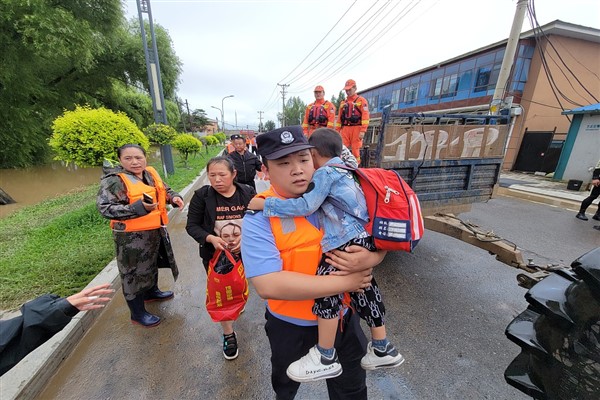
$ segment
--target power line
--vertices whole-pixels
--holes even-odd
[[[355,51],[355,54],[359,54],[358,58],[359,57],[365,54],[365,53],[370,46],[382,38],[381,34],[391,26],[395,25],[401,20],[407,16],[420,2],[419,0],[408,10],[406,9],[411,6],[412,2],[405,7],[397,14],[393,18],[388,24],[383,26],[371,40]],[[331,73],[324,78],[324,81],[332,77],[341,71],[344,68],[349,66],[345,63],[336,69],[330,72]],[[345,59],[339,58],[343,61]],[[351,58],[355,56],[353,54]]]
[[[310,56],[335,28],[346,15],[350,10],[356,3],[357,0],[355,0],[333,26],[317,44],[313,48],[298,65],[291,70],[283,79],[280,79],[280,81],[284,81],[298,68],[299,68],[302,63]]]
[[[352,25],[331,45],[326,49],[311,63],[306,67],[299,73],[288,80],[291,84],[307,74],[304,73],[311,68],[314,64],[318,62],[320,64],[319,60],[324,56],[323,60],[329,58],[335,52],[328,52],[332,47],[344,37],[345,37],[348,32],[356,26]],[[364,15],[359,18],[359,20],[363,18],[368,12],[374,8],[377,3],[376,1],[367,11]],[[351,37],[355,36],[357,29],[349,36]],[[381,7],[386,7],[390,4],[386,2],[386,4]],[[370,20],[372,16],[367,19]]]
[[[381,24],[390,13],[386,14],[379,18],[383,13],[390,3],[386,3],[365,21],[360,26],[352,25],[349,29],[353,28],[352,34],[346,37],[344,41],[338,45],[335,49],[328,53],[328,56],[317,63],[312,70],[290,82],[293,84],[309,73],[313,73],[315,69],[329,58],[331,58],[328,64],[324,66],[317,72],[315,72],[313,76],[318,75],[340,64],[344,65],[346,55],[353,50],[352,46],[355,46],[355,42],[359,39],[363,40],[367,39],[360,37],[363,32],[363,28],[366,28],[369,23],[373,26],[377,26]],[[301,85],[310,85],[314,80],[313,78],[309,81],[305,79],[306,82]],[[398,6],[400,2],[395,4],[390,12]],[[367,35],[371,35],[371,30]],[[342,54],[337,55],[338,51]],[[328,50],[333,46],[332,44]],[[353,53],[356,54],[357,50]],[[346,45],[342,48],[345,43]],[[370,21],[376,19],[372,22]]]

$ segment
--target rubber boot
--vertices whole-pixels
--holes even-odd
[[[159,290],[157,286],[155,285],[145,293],[144,298],[144,302],[162,301],[171,299],[175,296],[173,291],[163,291]]]
[[[144,304],[144,299],[143,295],[138,295],[134,300],[126,300],[131,312],[131,319],[132,323],[141,325],[145,327],[153,327],[158,325],[161,321],[160,317],[157,316],[146,311]]]

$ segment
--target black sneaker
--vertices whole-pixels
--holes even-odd
[[[238,348],[236,336],[235,332],[229,335],[223,335],[223,353],[224,357],[228,360],[232,360],[238,357]]]
[[[577,214],[576,217],[577,218],[581,220],[587,221],[588,219],[589,218],[585,215],[586,214],[585,213],[581,213],[581,212]]]
[[[592,218],[593,220],[600,221],[600,213],[596,213]]]

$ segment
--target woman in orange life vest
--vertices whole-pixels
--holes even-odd
[[[210,184],[206,185],[195,191],[189,206],[186,228],[187,233],[199,243],[199,251],[204,267],[208,272],[208,265],[214,254],[216,249],[224,251],[226,247],[230,252],[239,253],[240,249],[239,239],[236,245],[232,247],[220,236],[223,228],[231,223],[241,226],[241,221],[247,206],[256,193],[253,187],[235,181],[236,171],[232,160],[226,156],[217,156],[208,161],[206,169]],[[221,321],[223,332],[223,355],[228,361],[237,358],[238,354],[237,339],[233,327],[234,321]]]
[[[116,167],[105,167],[97,199],[97,208],[103,216],[111,220],[111,226],[116,247],[117,263],[122,282],[123,293],[130,309],[132,322],[147,327],[157,326],[162,321],[159,317],[148,312],[145,308],[144,302],[166,300],[174,297],[173,291],[162,291],[158,289],[158,267],[170,267],[176,280],[178,272],[166,227],[168,221],[166,204],[170,204],[183,210],[184,202],[181,196],[164,183],[154,168],[147,166],[145,149],[135,144],[125,144],[116,151],[120,164]]]

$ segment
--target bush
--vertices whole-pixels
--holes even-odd
[[[205,135],[207,145],[215,145],[219,144],[219,141],[215,136],[211,135],[207,135],[206,137]]]
[[[227,137],[226,137],[225,133],[221,132],[218,132],[213,135],[219,142],[220,143],[224,143]]]
[[[173,147],[176,148],[183,157],[185,163],[187,164],[187,159],[190,154],[199,152],[202,147],[202,142],[195,137],[189,134],[182,134],[178,135],[172,143]]]
[[[138,144],[147,150],[149,146],[149,141],[137,127],[124,113],[112,111],[104,108],[93,109],[88,106],[76,106],[75,111],[65,111],[62,116],[55,119],[52,126],[53,134],[49,141],[50,146],[56,153],[55,159],[64,161],[68,163],[72,162],[80,166],[101,166],[104,159],[116,159],[116,149],[125,144],[131,143]]]
[[[177,131],[172,127],[167,125],[154,123],[148,126],[144,130],[144,134],[147,136],[151,143],[162,145],[171,144],[177,135]]]

